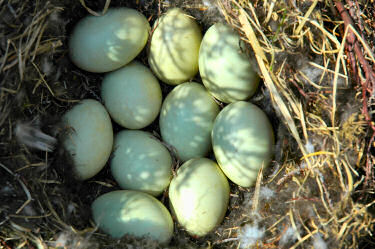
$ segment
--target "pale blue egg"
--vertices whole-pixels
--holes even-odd
[[[194,18],[178,8],[174,8],[169,10],[156,21],[154,25],[154,31],[152,35],[148,60],[150,67],[159,79],[168,84],[175,85],[185,82],[194,77],[198,72],[198,63],[199,49],[202,38],[201,30]]]
[[[74,165],[74,172],[77,178],[83,180],[90,178],[97,174],[105,165],[110,155],[113,144],[113,132],[110,117],[103,105],[96,100],[86,99],[81,101],[69,111],[62,116],[62,121],[65,132],[63,139],[63,143],[64,147],[71,156]]]
[[[112,72],[106,74],[102,82],[101,95],[105,105],[113,120],[122,126],[129,129],[140,129],[146,127],[154,121],[159,113],[162,102],[162,95],[160,86],[158,81],[148,68],[138,62],[134,61],[124,67]]]
[[[160,130],[163,140],[175,148],[178,156],[183,162],[195,157],[204,157],[211,149],[211,134],[213,123],[220,109],[212,96],[207,91],[202,84],[191,82],[187,82],[177,86],[169,93],[165,99],[161,109],[159,122],[160,126]]]
[[[166,147],[150,133],[138,130],[125,130],[120,132],[115,136],[114,149],[110,165],[112,173],[115,179],[123,189],[143,191],[152,195],[156,196],[162,193],[169,185],[172,175],[172,158]]]
[[[246,100],[254,94],[258,86],[259,78],[252,65],[249,58],[240,46],[240,37],[232,28],[225,24],[217,23],[210,27],[204,36],[201,45],[199,55],[199,70],[204,85],[213,96],[222,102],[229,103],[242,100]]]
[[[120,238],[125,235],[131,235],[139,238],[146,237],[160,242],[161,243],[168,243],[172,236],[173,232],[173,221],[169,212],[165,206],[158,200],[152,196],[142,192],[126,190],[118,190],[99,196],[92,204],[93,219],[97,225],[101,230],[115,238]]]
[[[212,132],[212,141],[214,154],[219,165],[228,178],[235,183],[243,187],[250,187],[255,183],[259,170],[262,166],[266,168],[270,161],[273,154],[274,144],[274,138],[272,126],[264,112],[259,108],[253,104],[243,101],[238,101],[227,106],[219,113],[215,121]]]
[[[110,8],[104,16],[87,16],[80,20],[76,25],[70,38],[69,45],[70,58],[79,68],[92,72],[107,72],[115,70],[125,65],[134,59],[141,51],[147,43],[150,27],[149,23],[143,14],[133,9],[123,7],[119,8]]]
[[[172,179],[169,189],[169,195],[172,212],[176,217],[178,221],[184,228],[189,233],[196,236],[203,236],[211,231],[222,222],[228,206],[230,189],[227,179],[217,164],[213,161],[206,158],[195,158],[186,162],[178,169],[176,177]]]

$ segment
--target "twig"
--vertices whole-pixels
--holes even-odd
[[[107,11],[109,7],[111,1],[110,0],[106,0],[105,6],[104,6],[102,11],[100,12],[102,13],[99,13],[95,11],[94,11],[88,7],[87,6],[84,0],[80,0],[81,5],[92,15],[95,16],[100,16],[104,15]]]
[[[375,85],[375,74],[373,70],[364,56],[361,48],[357,38],[354,32],[356,26],[354,23],[352,18],[346,9],[343,3],[339,1],[335,1],[335,5],[343,20],[345,26],[345,30],[348,30],[347,41],[347,51],[353,74],[358,84],[362,86],[362,111],[369,126],[372,130],[371,136],[369,141],[367,154],[368,153],[369,155],[375,135],[375,126],[373,122],[369,113],[368,106],[368,94],[373,95],[373,89]],[[372,174],[372,168],[369,162],[369,156],[367,156],[366,161],[366,166],[365,170],[366,172],[365,185],[368,185]],[[357,64],[355,60],[356,56],[360,64],[363,70],[366,78],[362,81],[359,72],[361,68],[357,68]],[[347,0],[350,6],[354,6],[354,2]],[[359,25],[361,30],[362,25],[360,20],[358,20]],[[363,38],[362,32],[360,30],[359,34]],[[355,18],[360,18],[357,14]],[[356,13],[350,12],[354,15]]]
[[[16,214],[20,213],[23,209],[26,206],[30,203],[32,199],[31,196],[30,192],[26,186],[20,178],[18,174],[13,173],[11,170],[1,163],[0,162],[0,166],[6,171],[14,177],[16,178],[16,179],[19,183],[23,189],[27,197],[27,199],[24,203],[16,212]]]
[[[240,239],[238,238],[226,238],[228,239],[224,239],[213,243],[213,245],[221,244],[233,241],[236,241]]]
[[[8,245],[7,245],[6,241],[5,241],[2,239],[0,239],[1,245],[6,249],[10,249],[12,248]]]

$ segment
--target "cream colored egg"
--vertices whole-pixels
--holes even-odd
[[[111,8],[102,16],[87,16],[80,20],[76,25],[70,38],[69,45],[70,58],[79,68],[92,72],[107,72],[115,70],[125,65],[135,58],[141,51],[147,43],[150,27],[146,18],[139,12],[133,9],[122,7],[120,8]]]
[[[186,162],[181,166],[177,172],[177,176],[172,180],[169,189],[169,194],[172,212],[176,216],[178,221],[190,234],[198,236],[203,236],[211,231],[222,222],[226,212],[228,204],[230,191],[228,181],[216,163],[206,158],[196,158]]]
[[[131,235],[140,238],[147,237],[162,243],[168,243],[172,236],[173,232],[173,222],[170,214],[166,207],[162,203],[152,196],[142,192],[126,190],[118,190],[101,195],[93,202],[92,207],[93,218],[98,227],[103,231],[115,238],[120,238],[125,235]]]
[[[203,85],[194,82],[182,83],[176,87],[168,94],[163,103],[159,119],[160,129],[163,140],[175,148],[178,156],[183,161],[196,157],[204,157],[211,149],[211,134],[213,123],[219,111],[219,107],[211,96],[206,90]]]
[[[259,169],[262,167],[267,167],[271,159],[273,152],[274,137],[272,127],[265,113],[258,107],[248,102],[240,101],[228,105],[219,113],[215,121],[212,132],[212,138],[213,150],[217,161],[223,171],[230,180],[243,187],[249,187],[255,183]]]
[[[113,134],[111,121],[109,116],[103,105],[98,102],[98,101],[90,99],[83,100],[66,113],[63,115],[62,120],[63,126],[66,131],[63,138],[63,146],[70,155],[74,165],[74,172],[77,178],[83,180],[90,178],[97,174],[105,165],[110,155],[113,144]]]
[[[140,129],[145,127],[152,123],[159,113],[162,101],[162,95],[160,86],[158,81],[148,68],[138,62],[134,61],[124,67],[113,72],[106,74],[102,82],[101,95],[105,105],[113,120],[125,128],[134,129]]]
[[[114,147],[111,163],[111,168],[112,174],[116,180],[123,189],[136,190],[142,191],[150,194],[156,196],[162,193],[168,186],[172,177],[172,159],[168,151],[162,143],[150,133],[136,130],[126,130],[118,133],[115,138]]]
[[[185,82],[194,77],[198,71],[198,61],[199,49],[202,38],[201,30],[194,18],[190,16],[179,8],[174,8],[169,10],[159,19],[155,23],[150,45],[149,58],[148,60],[150,67],[159,79],[168,84],[175,85]]]
[[[240,46],[240,38],[238,34],[228,26],[220,23],[216,23],[208,29],[203,38],[200,49],[199,56],[199,70],[204,85],[213,96],[222,102],[229,103],[242,100],[246,100],[254,94],[258,86],[259,78],[257,74],[254,70],[249,58],[242,50]]]

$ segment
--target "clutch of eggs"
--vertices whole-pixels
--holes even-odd
[[[226,176],[233,182],[244,187],[253,186],[260,167],[267,166],[272,156],[274,138],[271,124],[264,112],[254,105],[246,101],[254,94],[258,86],[259,78],[242,46],[239,35],[226,24],[217,23],[210,27],[203,37],[200,27],[194,18],[178,8],[172,8],[155,21],[151,38],[151,28],[145,16],[132,8],[111,8],[102,16],[87,16],[76,24],[69,41],[69,55],[74,64],[80,68],[90,72],[105,73],[101,86],[101,95],[104,105],[95,100],[84,99],[63,116],[63,124],[67,128],[63,140],[63,145],[72,158],[75,176],[79,179],[85,180],[94,176],[105,166],[111,154],[110,166],[113,176],[123,190],[109,192],[97,198],[92,205],[93,219],[100,229],[116,239],[128,234],[137,237],[148,237],[162,243],[169,243],[173,233],[173,221],[167,208],[156,197],[168,188],[171,213],[187,232],[195,236],[204,236],[222,222],[229,203],[229,185]],[[155,121],[159,114],[159,124],[162,142],[148,132],[137,130],[145,128]],[[149,38],[148,62],[150,69],[135,59],[144,48]],[[173,162],[170,150],[174,151],[183,164],[173,177]],[[161,87],[158,80],[175,87],[165,98],[163,103]],[[114,140],[111,119],[125,129],[116,134]],[[203,84],[191,82],[199,70]],[[212,149],[217,162],[205,158]],[[216,100],[229,104],[221,110]]]

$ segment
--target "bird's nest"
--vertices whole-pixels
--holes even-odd
[[[374,228],[374,163],[373,148],[375,127],[373,121],[375,74],[374,42],[375,38],[375,9],[373,1],[348,0],[344,1],[312,1],[184,0],[169,1],[155,0],[112,1],[56,0],[0,0],[0,183],[0,248],[159,248],[157,244],[151,241],[125,237],[117,241],[98,231],[92,222],[89,210],[91,202],[99,195],[119,188],[106,168],[94,178],[82,183],[71,179],[67,161],[56,140],[59,130],[56,124],[63,113],[83,98],[100,99],[98,92],[103,75],[85,72],[73,66],[68,57],[67,39],[73,26],[79,19],[88,14],[100,15],[110,6],[127,6],[141,11],[151,22],[167,9],[173,6],[181,7],[197,19],[205,30],[214,22],[225,21],[238,31],[263,81],[258,93],[250,100],[263,108],[273,123],[276,136],[275,157],[270,166],[260,171],[255,187],[244,189],[232,184],[230,204],[225,220],[215,231],[203,238],[191,238],[178,225],[168,248],[373,248],[375,243],[371,233]],[[137,57],[147,65],[147,51]],[[158,126],[156,121],[147,130],[158,133]],[[163,86],[164,95],[171,87]]]

